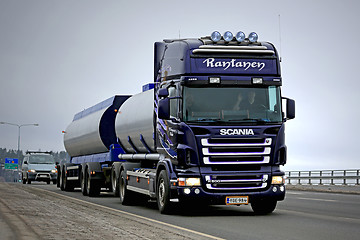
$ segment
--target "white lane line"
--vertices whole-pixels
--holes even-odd
[[[316,201],[333,202],[339,202],[338,200],[326,199],[309,198],[297,197],[297,199],[305,200]]]
[[[174,225],[156,220],[139,215],[120,210],[108,207],[94,203],[86,201],[72,197],[47,190],[41,188],[37,188],[33,187],[33,188],[54,194],[59,196],[62,197],[68,198],[74,201],[74,200],[79,202],[89,204],[98,207],[106,209],[112,211],[116,211],[116,212],[130,216],[148,221],[163,225],[169,227],[183,231],[198,235],[209,239],[224,240],[226,240],[225,239],[206,234],[189,229]]]

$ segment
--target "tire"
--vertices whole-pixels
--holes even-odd
[[[275,210],[277,203],[277,201],[271,200],[267,200],[269,201],[262,200],[264,201],[255,201],[251,203],[251,206],[253,210],[256,215],[266,215],[271,213]]]
[[[65,191],[64,186],[64,176],[65,178],[64,173],[64,167],[61,167],[59,182],[60,189],[63,191]]]
[[[158,178],[156,190],[156,193],[158,208],[161,214],[168,214],[172,213],[174,209],[173,205],[170,201],[170,186],[169,181],[166,170],[161,170],[161,171]]]
[[[53,180],[53,182],[52,180],[53,184],[57,184],[57,180]]]
[[[83,171],[81,171],[80,176],[80,181],[81,191],[84,196],[87,196],[87,188],[86,184],[87,180],[85,176],[87,175],[83,173],[85,172]]]
[[[122,170],[120,174],[119,183],[119,191],[120,203],[123,205],[131,205],[133,204],[135,199],[134,197],[135,193],[127,189],[127,181],[126,174],[124,170]]]
[[[27,184],[31,184],[31,180],[27,179]]]
[[[47,184],[50,184],[50,180],[49,181],[48,179]]]
[[[26,180],[23,175],[22,173],[22,183],[25,184],[26,184]]]
[[[111,183],[112,191],[115,197],[119,197],[119,178],[116,173],[116,169],[113,165],[113,167],[111,171]]]
[[[67,180],[66,172],[65,168],[62,175],[63,175],[63,187],[64,191],[73,191],[74,189],[74,187],[72,183]],[[66,168],[66,167],[67,166],[63,167]]]
[[[99,196],[100,194],[100,186],[96,180],[92,180],[90,176],[90,170],[91,169],[87,168],[86,175],[86,185],[87,195],[91,197]]]

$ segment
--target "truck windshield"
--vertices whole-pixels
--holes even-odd
[[[251,122],[258,123],[278,123],[282,121],[281,101],[280,94],[280,88],[276,86],[266,86],[260,87],[214,88],[206,88],[184,87],[183,98],[183,118],[185,122],[216,122],[247,123]]]
[[[29,161],[30,164],[55,164],[55,162],[53,156],[49,155],[32,155],[34,156],[30,156]]]

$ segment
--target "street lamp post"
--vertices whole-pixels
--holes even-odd
[[[20,158],[20,133],[21,133],[20,131],[21,127],[28,126],[39,126],[39,124],[17,124],[6,122],[0,122],[0,124],[5,124],[14,126],[18,127],[18,144],[17,148],[18,162],[18,172],[19,170],[19,166],[20,162],[19,164]]]

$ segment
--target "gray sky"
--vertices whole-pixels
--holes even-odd
[[[296,100],[296,119],[288,122],[286,128],[288,151],[288,163],[285,170],[341,169],[350,168],[360,168],[357,151],[357,138],[360,134],[358,124],[360,117],[358,79],[357,74],[360,52],[360,13],[360,2],[353,0],[331,1],[327,0],[277,1],[259,0],[255,2],[236,0],[220,1],[216,0],[196,1],[183,0],[179,1],[166,0],[140,1],[109,0],[105,1],[96,0],[0,0],[0,120],[17,124],[38,123],[39,127],[21,127],[21,150],[64,150],[61,133],[72,120],[74,114],[116,94],[137,94],[143,85],[153,80],[153,42],[168,38],[199,37],[209,35],[213,30],[237,32],[241,30],[247,33],[254,31],[259,34],[259,40],[272,42],[280,49],[278,14],[281,14],[281,53],[282,57],[283,95]],[[17,149],[17,127],[0,124],[0,147]]]

